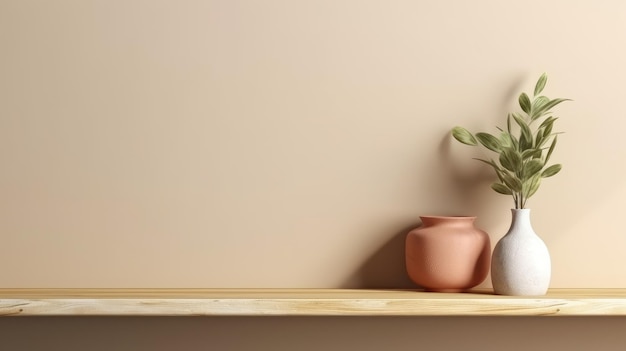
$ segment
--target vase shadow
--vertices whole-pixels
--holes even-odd
[[[419,287],[410,280],[407,273],[405,263],[405,245],[406,235],[413,229],[418,227],[421,223],[419,222],[406,226],[390,236],[388,240],[368,257],[352,275],[341,284],[340,288],[353,289],[419,289]]]
[[[457,141],[452,139],[450,133],[446,133],[442,138],[437,150],[438,157],[423,165],[422,169],[430,170],[424,180],[426,190],[422,195],[420,202],[422,206],[418,209],[420,215],[477,216],[477,226],[489,234],[492,245],[499,239],[501,230],[492,230],[499,226],[503,217],[499,215],[503,208],[502,201],[495,199],[489,186],[495,176],[488,167],[484,167],[477,161],[469,160],[476,163],[476,167],[466,167],[467,163],[459,164],[460,157],[454,156],[450,146]],[[406,270],[405,257],[405,242],[407,234],[412,230],[420,226],[422,222],[418,220],[402,227],[394,233],[376,250],[366,258],[353,274],[348,277],[339,287],[344,288],[395,289],[420,289],[418,285],[411,281]],[[476,287],[480,288],[490,287],[490,276]],[[492,235],[492,231],[498,235]]]

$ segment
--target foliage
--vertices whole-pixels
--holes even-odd
[[[491,188],[498,193],[512,196],[515,204],[515,209],[524,208],[528,199],[535,194],[541,183],[542,178],[546,178],[557,174],[562,168],[561,164],[548,164],[557,142],[557,137],[559,133],[553,132],[554,122],[558,119],[552,115],[551,109],[563,102],[570,100],[561,98],[551,99],[541,94],[547,82],[547,76],[545,72],[538,80],[535,86],[532,101],[526,93],[521,93],[518,100],[523,113],[515,112],[508,114],[506,130],[498,127],[499,136],[483,132],[473,134],[466,129],[458,126],[452,129],[452,136],[461,143],[473,146],[480,144],[489,150],[498,154],[497,158],[488,160],[476,158],[492,167],[499,180],[492,184]]]

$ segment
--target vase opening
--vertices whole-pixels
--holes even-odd
[[[445,223],[448,224],[468,224],[472,223],[476,220],[477,216],[441,216],[437,215],[435,216],[420,216],[421,222],[422,220],[422,225],[428,226],[429,225],[433,225]]]

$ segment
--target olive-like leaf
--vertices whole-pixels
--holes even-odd
[[[522,161],[521,155],[517,151],[516,149],[510,148],[504,148],[500,154],[499,160],[501,165],[507,170],[515,173],[516,172],[521,169]]]
[[[521,108],[525,113],[530,114],[531,108],[531,103],[529,98],[527,94],[525,93],[521,93],[518,100],[519,100],[519,104]]]
[[[507,173],[503,173],[503,180],[505,184],[510,190],[514,192],[518,192],[522,191],[522,182],[517,178]]]
[[[509,113],[507,117],[507,130],[509,134],[512,134],[511,127],[511,114]]]
[[[513,172],[517,171],[516,170],[512,160],[508,158],[506,153],[504,152],[502,152],[499,157],[499,161],[502,166],[503,167],[507,170]]]
[[[510,132],[511,128],[512,127],[508,126],[509,131],[505,132],[503,131],[500,136],[501,146],[504,148],[511,147],[509,148],[518,149],[519,147],[519,143],[516,137]],[[510,114],[507,123],[510,124]]]
[[[525,150],[533,147],[533,139],[532,132],[530,128],[519,114],[514,113],[513,116],[514,119],[521,129],[521,135],[519,143],[520,145],[520,149]]]
[[[534,145],[536,148],[540,148],[543,143],[545,142],[544,137],[543,129],[538,129]]]
[[[541,149],[526,149],[528,150],[524,150],[521,155],[522,160],[524,161],[530,158],[537,158],[537,156],[541,157]]]
[[[541,171],[544,166],[544,163],[539,159],[533,159],[529,161],[524,165],[524,166],[522,174],[523,179],[528,179]]]
[[[546,138],[552,133],[553,125],[552,123],[548,125],[543,129],[543,134],[542,132],[543,138]]]
[[[501,194],[508,195],[512,195],[512,191],[505,185],[500,183],[493,183],[491,186],[492,189],[497,192]]]
[[[550,100],[548,97],[544,96],[539,96],[535,97],[532,103],[533,111],[540,111],[542,107],[550,101]]]
[[[540,124],[539,129],[544,128],[548,126],[553,124],[558,118],[553,116],[551,116],[547,118]]]
[[[546,155],[545,163],[547,163],[551,156],[555,148],[557,141],[557,136],[555,135],[552,142],[550,147]]]
[[[545,73],[543,73],[538,80],[535,86],[534,92],[534,96],[536,96],[542,92],[546,84],[547,80],[547,74]]]
[[[496,137],[492,135],[487,133],[479,132],[480,133],[476,133],[476,137],[480,143],[488,149],[495,152],[500,152],[501,148],[501,146],[500,141]]]
[[[516,142],[514,142],[514,136],[507,132],[502,132],[500,136],[500,141],[503,148],[511,147],[516,148]]]
[[[548,111],[552,108],[561,103],[567,101],[571,101],[571,99],[568,99],[559,98],[551,100],[549,102],[544,105],[544,111]]]
[[[474,136],[466,129],[462,127],[457,126],[452,129],[452,134],[455,139],[460,142],[464,144],[472,146],[476,146],[477,142]]]
[[[547,97],[543,96],[538,96],[532,103],[532,107],[531,120],[533,121],[545,115],[545,105],[550,101]]]
[[[540,185],[541,180],[541,176],[537,173],[536,175],[530,178],[523,183],[522,189],[522,193],[525,198],[529,198],[536,193]]]
[[[558,173],[562,169],[562,165],[560,164],[554,164],[545,169],[541,174],[541,177],[545,178],[550,177]]]
[[[516,169],[520,169],[522,166],[522,159],[521,154],[517,151],[518,150],[513,148],[509,148],[504,152],[506,153],[508,158],[512,161],[513,164]]]

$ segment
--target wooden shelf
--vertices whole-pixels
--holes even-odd
[[[0,316],[270,316],[472,316],[605,316],[609,315],[626,316],[626,289],[552,289],[546,296],[521,297],[499,296],[487,291],[474,291],[470,293],[439,293],[405,290],[290,289],[0,289]]]

